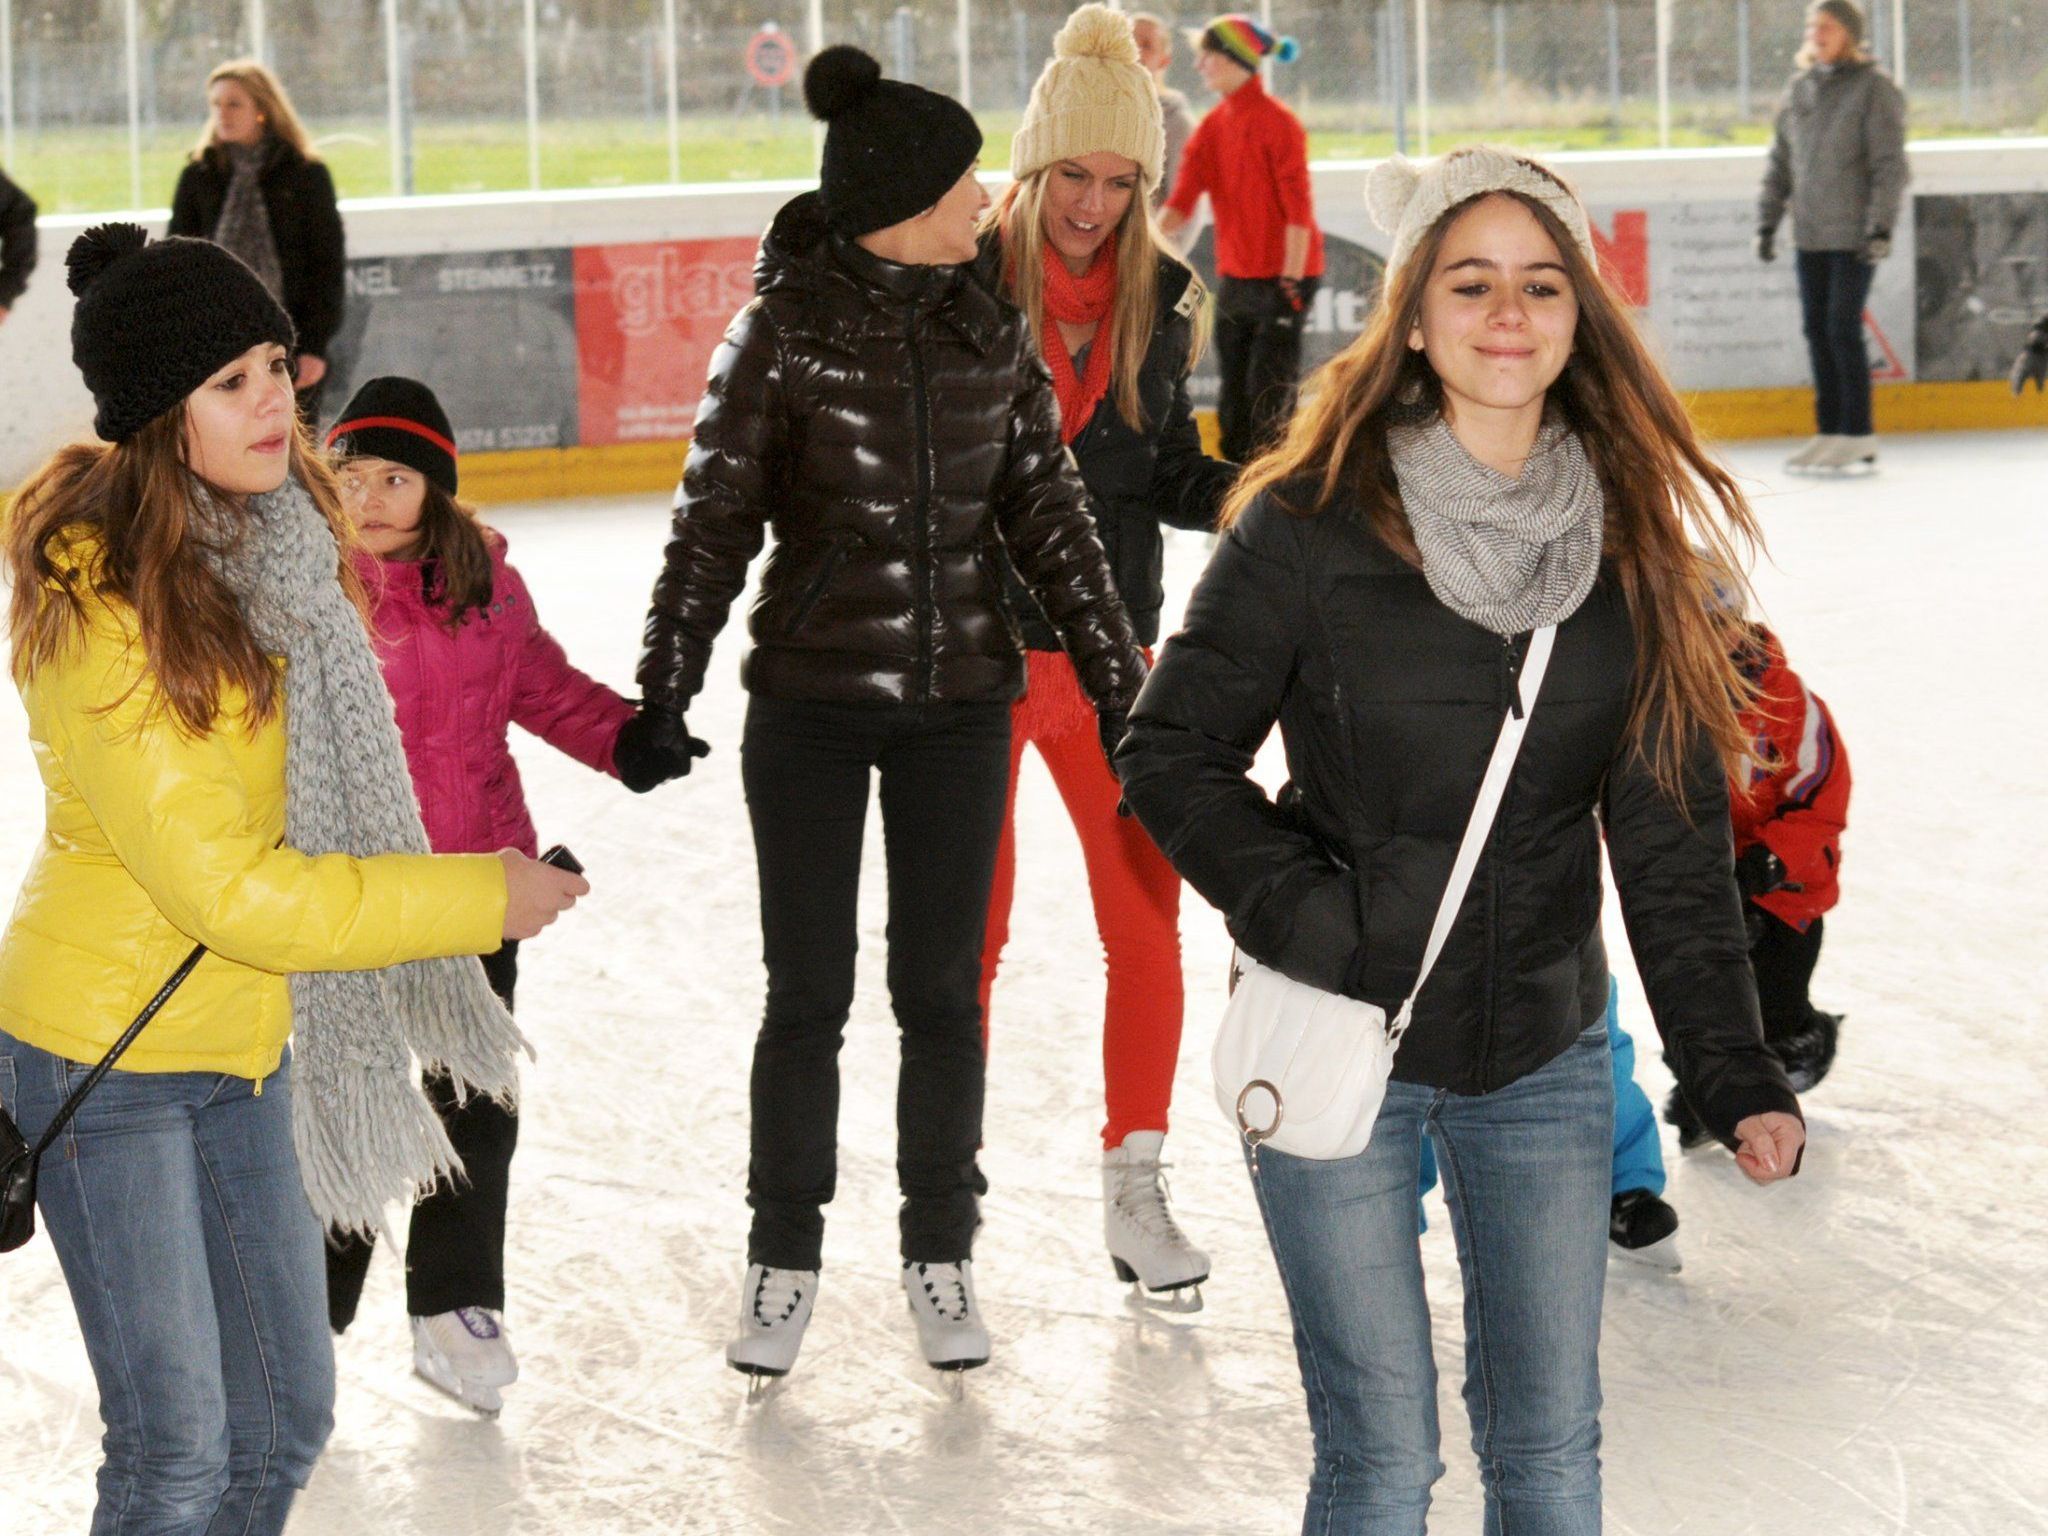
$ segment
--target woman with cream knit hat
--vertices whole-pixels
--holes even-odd
[[[980,270],[991,287],[1026,311],[1056,385],[1065,437],[1087,486],[1098,532],[1140,643],[1156,640],[1162,599],[1163,525],[1208,530],[1236,469],[1203,454],[1185,384],[1198,349],[1201,287],[1157,231],[1148,194],[1160,178],[1164,138],[1158,101],[1125,16],[1096,3],[1078,9],[1059,34],[1012,145],[1013,184],[985,220]],[[1028,692],[1013,710],[1009,800],[985,939],[982,981],[983,1019],[1007,935],[1015,872],[1015,788],[1024,746],[1034,744],[1054,777],[1080,836],[1108,972],[1103,1051],[1107,1107],[1104,1141],[1105,1236],[1118,1277],[1197,1306],[1209,1259],[1180,1233],[1168,1205],[1160,1158],[1182,1025],[1177,876],[1135,821],[1117,814],[1119,789],[1098,747],[1097,719],[1052,628],[1014,581],[1009,592],[1028,647]]]

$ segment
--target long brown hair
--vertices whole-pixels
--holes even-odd
[[[85,593],[119,600],[133,610],[156,693],[156,702],[190,735],[203,735],[215,725],[226,690],[242,694],[249,724],[275,719],[283,693],[275,666],[251,632],[238,600],[210,566],[201,509],[205,501],[231,508],[187,467],[184,455],[185,408],[181,403],[120,444],[76,444],[60,449],[17,493],[7,532],[4,558],[12,588],[9,620],[15,678],[21,681],[69,654],[87,627]],[[344,554],[336,575],[359,606],[362,595],[345,556],[354,539],[332,472],[299,423],[290,436],[289,465],[330,525]],[[90,552],[73,549],[78,537],[95,541]]]
[[[1582,441],[1605,493],[1604,555],[1614,563],[1636,634],[1635,700],[1628,729],[1662,787],[1677,797],[1682,789],[1684,756],[1696,730],[1706,732],[1729,770],[1750,750],[1738,717],[1755,695],[1731,656],[1742,640],[1739,623],[1715,596],[1715,574],[1735,583],[1762,541],[1758,524],[1734,478],[1702,449],[1686,411],[1642,341],[1625,304],[1552,212],[1534,200],[1509,192],[1538,219],[1560,252],[1579,304],[1572,359],[1548,393],[1550,404]],[[1227,528],[1262,493],[1298,516],[1319,514],[1346,490],[1358,497],[1372,532],[1412,565],[1421,563],[1388,456],[1387,429],[1394,421],[1442,414],[1443,388],[1423,354],[1407,346],[1450,225],[1479,199],[1473,197],[1442,214],[1391,281],[1361,336],[1320,370],[1284,438],[1245,470],[1227,501],[1221,524]]]
[[[490,546],[495,534],[482,522],[477,507],[453,496],[428,479],[425,488],[418,538],[402,558],[419,562],[428,602],[445,610],[445,624],[452,631],[459,627],[466,613],[488,607],[495,587]]]
[[[1147,428],[1140,395],[1140,376],[1156,325],[1159,258],[1181,261],[1160,233],[1142,183],[1135,190],[1114,234],[1117,287],[1109,322],[1114,353],[1111,364],[1110,393],[1123,420],[1140,433]],[[1033,334],[1046,346],[1062,344],[1055,328],[1049,331],[1044,305],[1045,237],[1043,233],[1044,188],[1057,162],[1011,183],[981,221],[982,232],[998,232],[1003,252],[1002,283],[1005,294],[1024,311]],[[1196,305],[1188,368],[1198,361],[1206,340],[1206,306]]]
[[[286,143],[302,158],[310,161],[319,159],[281,81],[265,64],[251,57],[222,62],[211,71],[205,84],[209,94],[214,85],[224,80],[239,84],[249,95],[269,135]],[[208,123],[190,156],[194,160],[204,160],[222,147],[215,138],[210,113]]]

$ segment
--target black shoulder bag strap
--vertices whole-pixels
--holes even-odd
[[[35,1233],[34,1210],[37,1169],[41,1156],[60,1136],[86,1098],[114,1066],[146,1026],[189,975],[207,951],[205,945],[197,943],[80,1084],[68,1096],[31,1149],[5,1110],[0,1107],[0,1252],[11,1251],[27,1243]]]

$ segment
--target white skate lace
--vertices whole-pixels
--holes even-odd
[[[760,1327],[771,1328],[788,1321],[799,1307],[803,1295],[802,1272],[764,1268],[755,1288],[751,1307],[752,1319]]]
[[[1177,1246],[1188,1246],[1188,1241],[1179,1230],[1170,1210],[1170,1187],[1163,1171],[1168,1166],[1162,1161],[1140,1161],[1122,1164],[1111,1204],[1115,1209],[1129,1218],[1144,1234]]]
[[[956,1265],[931,1265],[920,1263],[913,1266],[921,1282],[929,1303],[944,1321],[961,1324],[968,1320],[969,1306],[960,1270]],[[942,1295],[940,1286],[946,1287],[946,1294]]]

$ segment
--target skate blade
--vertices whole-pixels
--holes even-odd
[[[1682,1271],[1682,1258],[1679,1252],[1675,1234],[1640,1249],[1628,1249],[1610,1240],[1610,1252],[1612,1256],[1638,1266],[1663,1274],[1676,1274]]]
[[[494,1420],[499,1417],[503,1404],[502,1396],[495,1388],[464,1383],[458,1375],[437,1369],[435,1364],[415,1358],[415,1375],[440,1392],[485,1419]]]
[[[1170,1287],[1149,1291],[1134,1281],[1131,1285],[1127,1301],[1132,1307],[1155,1312],[1184,1315],[1202,1312],[1204,1305],[1201,1289],[1206,1277]]]
[[[767,1394],[770,1388],[786,1376],[788,1372],[769,1369],[755,1364],[737,1362],[728,1358],[727,1363],[730,1368],[746,1377],[747,1385],[745,1402],[750,1406],[760,1402]]]

